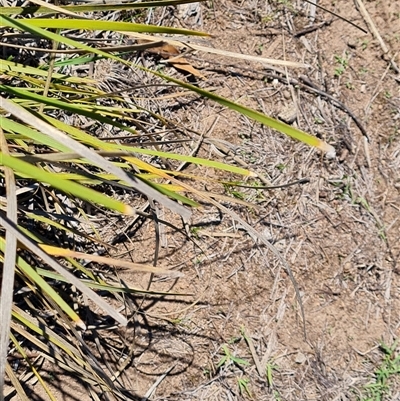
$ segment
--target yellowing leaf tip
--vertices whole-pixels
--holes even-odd
[[[82,330],[85,331],[86,331],[87,327],[81,319],[79,319],[79,320],[75,322],[76,327],[77,327]]]
[[[324,150],[326,153],[326,158],[329,159],[334,159],[336,156],[336,151],[334,147],[328,144],[324,143],[325,146],[324,147],[322,150]]]
[[[127,215],[134,215],[136,214],[136,210],[130,206],[128,205],[124,205],[124,208],[122,212]]]

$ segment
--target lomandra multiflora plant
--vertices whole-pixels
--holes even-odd
[[[101,330],[118,333],[118,327],[126,325],[133,313],[126,307],[126,299],[147,293],[122,284],[115,276],[104,277],[89,267],[91,263],[123,267],[153,275],[179,275],[174,271],[157,267],[157,238],[155,242],[154,261],[151,265],[109,257],[110,244],[98,233],[99,222],[121,215],[161,222],[155,215],[159,204],[188,221],[193,207],[199,207],[202,202],[210,203],[239,220],[237,215],[197,188],[197,184],[208,178],[187,174],[183,177],[173,162],[196,164],[211,169],[219,169],[238,176],[257,176],[247,169],[189,155],[180,140],[164,138],[157,133],[171,128],[171,122],[154,104],[152,87],[166,87],[171,95],[183,90],[208,99],[332,155],[333,148],[320,140],[281,122],[203,89],[201,75],[180,55],[186,44],[175,39],[175,34],[187,41],[193,36],[209,36],[203,32],[132,22],[143,21],[148,9],[154,11],[156,7],[174,7],[191,1],[161,1],[125,3],[81,2],[77,5],[58,5],[35,0],[16,8],[4,0],[0,12],[0,24],[2,31],[2,58],[0,62],[0,142],[1,182],[0,213],[1,296],[0,381],[1,397],[16,391],[21,400],[31,400],[29,384],[33,374],[50,399],[56,399],[40,369],[46,363],[77,376],[95,399],[101,394],[112,394],[121,399],[135,399],[118,378],[124,374],[124,365],[116,363],[114,372],[94,355],[84,338],[85,329],[99,337]],[[165,70],[162,63],[153,68],[143,66],[141,54],[146,51],[159,55],[179,72]],[[89,70],[105,62],[111,66],[108,76],[101,78]],[[180,126],[185,143],[195,143],[200,137]],[[185,72],[200,81],[192,85],[185,81]],[[215,52],[215,49],[197,46],[197,52]],[[253,228],[243,222],[242,226],[252,232]],[[287,67],[303,65],[289,62]],[[128,143],[119,139],[129,137]]]

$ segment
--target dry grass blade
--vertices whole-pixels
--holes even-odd
[[[108,313],[117,321],[121,324],[125,326],[127,322],[126,318],[116,311],[98,295],[96,293],[89,289],[77,278],[52,258],[30,239],[19,231],[18,229],[7,217],[0,214],[0,224],[7,230],[13,232],[19,242],[20,242],[28,249],[33,252],[56,271],[64,276],[69,282],[75,286],[102,309]],[[79,326],[85,328],[83,321]]]
[[[65,256],[78,258],[92,261],[103,264],[112,265],[136,271],[146,272],[154,274],[166,275],[174,277],[182,277],[184,274],[171,270],[164,269],[144,264],[134,263],[122,260],[94,255],[61,248],[57,248],[52,246],[40,245],[40,247],[48,253],[54,256]]]
[[[184,48],[188,48],[194,50],[198,50],[206,53],[222,55],[222,56],[245,60],[253,62],[257,62],[261,63],[265,65],[272,65],[283,66],[291,68],[310,68],[307,64],[303,63],[280,60],[254,56],[227,51],[199,45],[192,43],[188,42],[188,43],[170,39],[166,38],[163,38],[163,41],[177,47]],[[161,38],[134,32],[121,32],[125,35],[134,37],[140,39],[146,40],[152,42],[158,42]]]
[[[2,108],[26,123],[37,128],[50,137],[57,140],[76,152],[81,156],[91,161],[101,168],[115,175],[149,198],[156,201],[185,218],[189,218],[191,214],[189,210],[182,206],[171,200],[143,182],[128,174],[85,146],[71,138],[67,135],[30,113],[20,106],[5,98],[0,98]]]
[[[261,234],[250,225],[241,218],[234,212],[228,209],[222,205],[217,202],[214,202],[215,206],[219,208],[223,212],[230,216],[239,223],[240,223],[253,238],[256,238],[266,246],[278,259],[282,264],[293,285],[295,292],[297,301],[300,307],[300,310],[303,323],[303,334],[305,339],[307,339],[306,325],[305,314],[300,292],[297,282],[290,267],[288,263],[275,246],[268,241],[265,236]]]
[[[260,377],[263,377],[265,373],[264,370],[263,366],[259,359],[253,343],[253,341],[247,330],[243,327],[242,331],[242,335],[243,335],[248,345],[258,373]]]
[[[13,313],[16,320],[22,324],[22,325],[11,322],[11,327],[13,331],[17,333],[30,342],[39,350],[46,359],[69,372],[73,372],[79,375],[82,380],[88,383],[96,384],[109,390],[109,387],[103,379],[99,377],[93,369],[91,362],[85,360],[79,350],[71,344],[67,344],[64,340],[50,329],[46,328],[46,337],[49,343],[45,343],[31,332],[44,334],[44,332],[31,317],[15,306]],[[27,327],[30,331],[26,330],[23,326]]]
[[[151,397],[155,390],[159,385],[165,378],[175,367],[175,365],[172,365],[170,368],[161,375],[149,389],[141,400],[142,401],[146,401]]]
[[[17,393],[20,398],[21,401],[30,401],[30,400],[27,395],[20,382],[16,376],[13,370],[8,362],[6,362],[5,367],[5,371],[13,386]],[[5,397],[5,394],[3,394],[3,390],[4,386],[2,386],[0,392],[0,401],[3,401]]]
[[[61,7],[59,7],[50,3],[45,2],[41,0],[31,0],[31,3],[33,3],[45,8],[49,8],[49,9],[58,13],[62,15],[62,14],[80,19],[87,19],[86,17],[82,16],[79,15],[65,8]]]
[[[52,401],[56,401],[56,400],[48,387],[42,377],[37,370],[30,361],[25,352],[24,349],[12,333],[10,333],[10,337],[15,346],[17,351],[21,354],[25,361],[41,384],[44,389],[51,400]]]
[[[4,265],[2,273],[2,280],[0,292],[0,319],[1,323],[0,336],[0,400],[3,400],[4,377],[7,358],[11,312],[13,300],[14,276],[17,245],[17,239],[12,230],[6,230],[6,245],[5,250]],[[15,176],[13,172],[10,168],[4,167],[7,195],[7,216],[15,225],[17,222],[17,202]],[[8,146],[2,129],[0,126],[0,148],[4,153],[8,153]]]
[[[362,1],[363,0],[356,0],[356,3],[364,19],[371,31],[373,35],[378,41],[385,55],[390,50],[388,49],[379,32],[375,24],[369,14]]]

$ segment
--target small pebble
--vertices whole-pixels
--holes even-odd
[[[292,98],[291,97],[290,91],[285,90],[284,92],[283,90],[283,97],[288,100]]]
[[[303,364],[306,360],[307,358],[306,357],[303,353],[299,352],[298,353],[296,357],[295,362],[298,364]]]
[[[284,107],[278,115],[279,119],[287,124],[291,124],[296,120],[297,116],[297,108],[295,104],[293,103],[289,103]]]
[[[327,152],[326,153],[325,155],[326,159],[330,160],[335,158],[336,156],[336,152],[334,148],[333,148]]]
[[[349,39],[347,42],[347,45],[351,48],[356,49],[357,47],[357,40],[355,39],[351,39],[353,38]]]
[[[339,161],[342,162],[346,159],[349,153],[349,150],[346,148],[344,148],[341,152],[339,156]]]

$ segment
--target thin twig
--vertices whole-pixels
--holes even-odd
[[[367,31],[344,17],[318,4],[313,1],[309,0],[303,0],[306,1],[306,2],[316,6],[317,7],[331,14],[355,27],[365,33],[367,33]]]
[[[304,83],[299,85],[301,85],[309,90],[314,92],[330,100],[340,109],[349,115],[360,130],[363,135],[370,141],[368,134],[366,130],[359,120],[349,108],[344,104],[329,94],[323,91],[310,81],[308,77],[300,76],[300,80]]]
[[[377,39],[384,54],[384,56],[389,55],[389,50],[384,41],[372,19],[364,5],[362,1],[363,0],[355,0],[359,9],[359,10],[370,30],[373,36]],[[400,73],[400,69],[399,68],[396,64],[394,60],[391,56],[389,56],[389,60],[392,67],[397,73]]]
[[[272,186],[257,186],[245,185],[229,183],[230,182],[224,183],[227,185],[231,185],[237,187],[245,188],[258,189],[270,190],[284,188],[295,185],[300,184],[304,184],[310,182],[310,178],[302,178],[302,179],[292,182],[280,185]]]
[[[258,373],[260,377],[263,377],[265,373],[263,367],[263,366],[259,359],[257,354],[251,337],[245,328],[242,333],[248,345]]]
[[[175,365],[171,367],[164,373],[159,377],[142,398],[141,401],[147,401],[151,396],[155,390],[164,379],[172,370],[175,366]]]
[[[279,75],[267,72],[265,75],[272,79],[277,79],[286,84],[298,85],[304,88],[310,92],[316,93],[323,97],[330,100],[335,106],[343,111],[350,116],[361,132],[369,141],[369,137],[367,131],[359,120],[349,108],[337,99],[331,95],[318,88],[315,84],[311,82],[309,78],[305,76],[300,76],[298,80],[294,78],[289,78],[289,83],[286,78]]]
[[[314,25],[307,27],[300,31],[296,32],[293,36],[297,38],[301,37],[302,36],[315,31],[325,26],[329,26],[332,22],[332,20],[327,20],[329,21],[325,21],[319,24]]]

